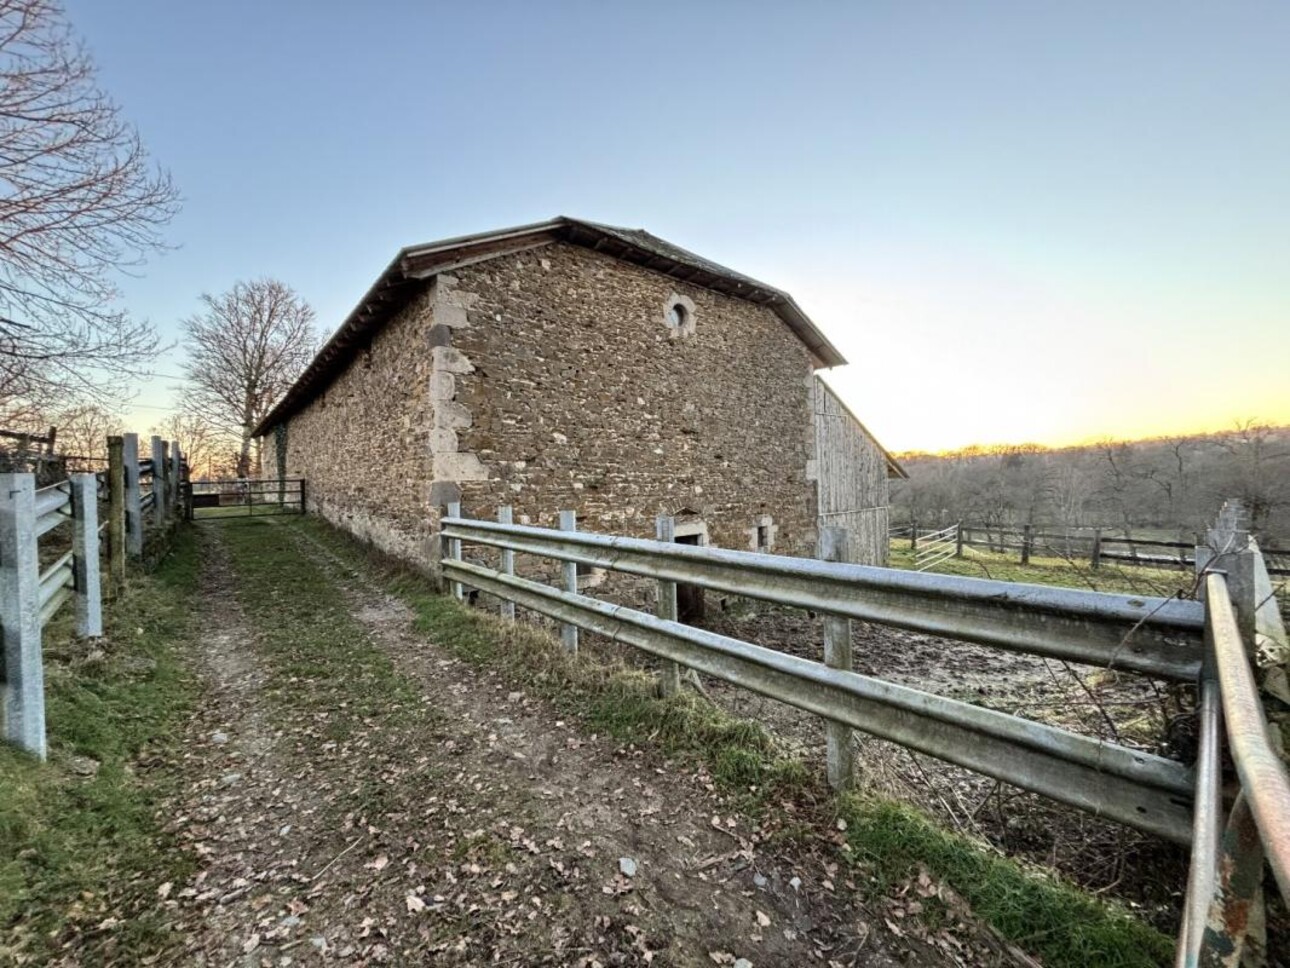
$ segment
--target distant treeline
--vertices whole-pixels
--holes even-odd
[[[1225,498],[1240,498],[1251,511],[1253,528],[1267,544],[1290,544],[1290,426],[1272,426],[1251,422],[1222,433],[1131,441],[1108,441],[1056,450],[1037,445],[974,447],[939,455],[917,453],[898,455],[910,478],[896,486],[893,496],[893,523],[907,523],[913,518],[924,528],[961,521],[996,527],[1028,524],[1063,527],[1097,527],[1131,531],[1160,530],[1186,540],[1209,524]]]

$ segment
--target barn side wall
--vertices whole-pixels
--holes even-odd
[[[816,379],[815,429],[817,442],[820,522],[825,526],[841,527],[849,531],[849,558],[856,564],[886,565],[888,558],[888,509],[890,498],[887,458],[876,442],[868,435],[824,381]]]
[[[657,514],[673,514],[692,529],[705,528],[707,543],[734,549],[756,549],[759,532],[774,554],[813,555],[816,543],[815,444],[811,415],[812,359],[803,344],[770,309],[706,290],[583,248],[559,243],[467,267],[437,280],[438,300],[462,308],[437,339],[451,347],[457,420],[454,460],[435,469],[444,487],[455,470],[466,514],[492,518],[498,505],[511,504],[517,521],[554,527],[559,509],[575,509],[582,529],[653,538]],[[679,330],[666,325],[667,308],[679,300],[686,309],[686,325]]]
[[[421,294],[373,337],[370,349],[357,352],[347,369],[304,409],[290,418],[286,426],[286,475],[306,478],[308,509],[393,555],[425,567],[433,567],[437,560],[437,543],[431,540],[434,523],[426,513],[431,504],[430,484],[431,380],[433,361],[428,334],[432,325],[428,293]],[[278,476],[277,435],[272,431],[263,437],[262,475]]]
[[[804,556],[815,555],[817,535],[817,473],[842,480],[836,456],[817,460],[813,360],[805,347],[771,309],[706,290],[580,247],[556,243],[457,269],[432,279],[330,386],[286,424],[286,472],[308,480],[309,510],[397,556],[434,569],[439,553],[434,536],[444,506],[460,499],[468,516],[493,518],[499,505],[513,505],[516,522],[554,527],[558,510],[574,509],[581,529],[653,537],[657,514],[673,514],[684,531],[702,532],[708,545]],[[819,438],[866,462],[874,455],[865,437]],[[263,473],[277,475],[276,434],[264,437]],[[886,502],[886,479],[882,476],[864,492],[869,505]],[[678,301],[687,309],[684,327],[668,326],[666,310]],[[835,501],[840,489],[830,484],[823,492]]]

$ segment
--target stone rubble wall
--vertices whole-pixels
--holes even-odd
[[[428,334],[432,324],[428,292],[415,298],[373,337],[370,349],[358,352],[348,367],[328,388],[288,421],[286,434],[287,476],[306,478],[308,509],[389,553],[425,568],[437,563],[436,518],[430,517],[432,360]],[[267,476],[278,476],[275,433],[266,433],[262,469]]]
[[[559,510],[577,510],[580,529],[653,538],[656,514],[674,514],[684,530],[704,530],[707,543],[730,548],[809,556],[815,554],[817,510],[813,362],[808,349],[772,310],[565,243],[554,243],[442,273],[388,323],[327,390],[287,422],[287,474],[307,478],[309,508],[384,550],[433,570],[438,560],[437,523],[446,504],[460,499],[468,516],[494,519],[498,505],[511,504],[516,522],[555,527]],[[265,436],[265,466],[277,475],[273,432]],[[584,582],[616,585],[604,576],[588,575]],[[520,573],[534,573],[532,563],[519,556]],[[550,564],[535,572],[552,576]]]
[[[710,544],[737,549],[755,549],[760,519],[773,518],[771,552],[809,556],[815,549],[814,435],[811,409],[812,361],[808,350],[773,311],[572,245],[558,243],[467,267],[437,281],[441,293],[470,308],[445,325],[438,338],[454,351],[444,359],[453,369],[457,428],[453,463],[434,469],[445,492],[454,471],[466,514],[492,518],[499,504],[512,504],[516,522],[554,527],[559,509],[574,509],[582,529],[653,538],[658,513],[704,522]],[[679,302],[685,309],[685,323],[679,330],[668,325],[668,309]]]

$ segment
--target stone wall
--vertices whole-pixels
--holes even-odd
[[[287,422],[287,474],[308,478],[309,509],[400,557],[433,567],[439,553],[433,536],[443,506],[460,499],[468,516],[493,518],[498,505],[511,504],[517,522],[554,527],[559,509],[577,510],[580,529],[653,537],[657,514],[677,515],[681,533],[702,531],[711,545],[795,555],[815,554],[817,509],[812,356],[773,311],[566,243],[555,243],[441,273],[388,324],[330,387]],[[264,473],[277,475],[274,434],[265,437]]]
[[[288,421],[286,433],[287,475],[306,477],[308,509],[390,553],[426,567],[438,560],[436,542],[430,540],[436,521],[427,513],[431,506],[431,373],[434,361],[429,342],[431,315],[427,293],[415,299],[374,336],[370,349],[359,352],[344,372],[321,394]],[[261,472],[266,476],[278,476],[274,432],[265,435]]]
[[[816,540],[811,401],[812,364],[805,346],[770,309],[681,282],[586,249],[559,243],[463,268],[436,283],[456,304],[470,307],[449,320],[438,313],[435,340],[451,351],[456,418],[454,466],[435,470],[445,493],[450,469],[469,470],[456,480],[468,515],[493,517],[497,504],[513,504],[516,522],[554,527],[559,509],[575,509],[582,529],[653,537],[656,514],[665,513],[705,525],[708,543],[736,549],[756,548],[759,534],[769,551],[799,555],[813,554]],[[467,455],[479,462],[466,468]]]

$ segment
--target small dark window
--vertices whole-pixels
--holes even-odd
[[[757,548],[760,552],[769,550],[770,542],[769,525],[757,525]]]
[[[578,562],[576,565],[576,574],[581,577],[586,576],[592,576],[595,572],[595,566],[582,562]]]
[[[673,328],[680,330],[685,324],[688,317],[688,313],[685,307],[679,303],[675,303],[669,308],[667,319],[668,325]]]

